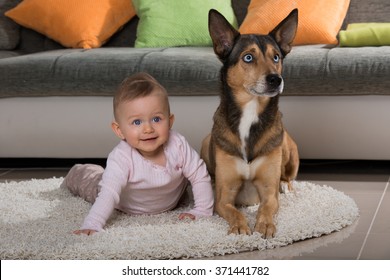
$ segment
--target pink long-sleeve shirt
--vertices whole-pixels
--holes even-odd
[[[186,187],[187,182],[191,182],[194,199],[194,207],[188,212],[196,216],[210,216],[213,212],[213,194],[210,177],[206,169],[206,165],[195,150],[188,143],[183,136],[176,132],[171,130],[168,142],[164,147],[166,158],[166,167],[158,165],[146,159],[136,150],[123,141],[118,144],[109,155],[106,167],[100,183],[101,189],[98,196],[84,222],[81,229],[102,230],[114,209],[118,209],[126,213],[134,215],[143,214],[157,214],[173,209],[177,204]]]

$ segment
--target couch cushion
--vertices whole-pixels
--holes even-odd
[[[77,49],[64,49],[37,53],[11,58],[0,59],[0,97],[23,96],[39,96],[96,95],[112,95],[122,80],[126,77],[137,72],[144,71],[149,73],[165,86],[171,95],[206,95],[215,94],[218,89],[219,70],[221,65],[211,48],[189,48],[147,49],[125,48],[101,48],[85,50]]]
[[[16,51],[6,50],[0,50],[0,59],[13,57],[21,55],[21,53]]]
[[[390,46],[378,47],[346,48],[329,48],[319,45],[311,46],[299,46],[293,47],[292,51],[286,58],[284,62],[285,90],[284,94],[289,95],[363,95],[367,94],[390,95],[390,78]]]
[[[217,95],[219,91],[219,73],[221,64],[215,55],[211,47],[185,47],[187,48],[147,49],[123,48],[102,48],[87,50],[64,49],[14,57],[0,59],[0,97],[33,96],[111,96],[124,78],[137,72],[144,71],[154,76],[162,85],[166,87],[170,95]],[[390,81],[390,46],[380,47],[346,48],[328,48],[323,45],[311,45],[307,46],[295,46],[284,62],[285,89],[283,95],[347,95],[376,94],[389,95]]]

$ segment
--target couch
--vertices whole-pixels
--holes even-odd
[[[10,159],[43,158],[105,158],[118,141],[110,129],[112,118],[112,96],[122,79],[139,71],[146,71],[158,79],[167,89],[170,95],[171,108],[176,117],[174,128],[185,136],[196,149],[200,149],[201,141],[211,129],[213,114],[218,104],[220,63],[210,47],[134,48],[138,17],[132,19],[102,47],[89,49],[69,49],[32,30],[20,26],[1,16],[0,24],[10,24],[19,37],[14,48],[0,50],[0,161],[5,162]],[[299,145],[301,159],[345,159],[390,160],[390,46],[368,47],[340,47],[336,45],[296,45],[284,61],[285,89],[279,101],[285,126]],[[352,0],[343,26],[353,22],[384,22],[390,20],[390,5],[388,0]],[[233,0],[232,4],[239,24],[243,21],[249,1]],[[2,12],[11,5],[16,5],[19,1],[0,0]]]

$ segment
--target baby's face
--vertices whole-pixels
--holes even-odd
[[[168,141],[169,135],[169,131],[173,123],[173,115],[170,115],[168,101],[162,93],[157,90],[148,96],[139,98],[120,104],[117,109],[118,122],[122,137],[128,144],[139,151],[144,157],[151,158],[160,152],[164,144]]]

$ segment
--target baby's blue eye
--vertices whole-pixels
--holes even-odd
[[[245,56],[244,54],[243,60],[244,62],[249,63],[253,61],[253,56],[250,54],[246,54]]]
[[[278,63],[280,59],[280,57],[277,53],[276,55],[274,55],[273,59],[275,63]]]
[[[154,123],[155,121],[156,123],[162,120],[161,119],[160,117],[155,117],[152,119]]]
[[[131,123],[137,126],[141,125],[142,121],[141,123],[141,120],[137,119],[138,120],[135,120]]]

